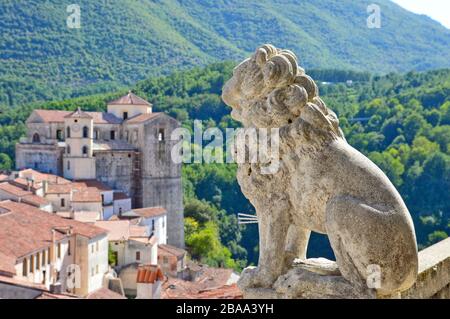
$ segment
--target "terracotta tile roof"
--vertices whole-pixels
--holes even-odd
[[[164,256],[168,256],[183,257],[186,255],[186,251],[182,249],[169,245],[165,244],[161,244],[159,245],[158,246],[158,255]]]
[[[199,288],[199,285],[195,282],[185,281],[181,279],[169,278],[163,285],[161,293],[161,298],[164,299],[242,299],[243,297],[242,293],[236,284],[218,286],[205,288],[206,289]]]
[[[154,281],[160,281],[164,280],[164,276],[159,266],[155,265],[140,265],[138,268],[136,282],[139,283],[143,283],[152,284],[156,282]]]
[[[68,184],[72,182],[62,177],[56,175],[44,173],[39,172],[32,169],[26,169],[19,172],[19,176],[24,179],[33,179],[35,183],[40,183],[44,181],[46,181],[50,183],[59,184]]]
[[[200,290],[198,294],[197,294],[195,298],[198,299],[243,299],[243,295],[239,288],[238,288],[237,284],[233,284],[231,285],[227,285],[220,287],[212,288],[204,290]]]
[[[70,184],[49,184],[47,190],[46,194],[70,194],[72,190],[72,185]]]
[[[44,198],[33,194],[30,195],[27,195],[21,198],[21,201],[25,203],[39,208],[40,207],[45,206],[50,204],[51,203]]]
[[[16,258],[10,256],[2,253],[0,251],[0,275],[16,276],[16,270],[14,266],[16,263]]]
[[[97,180],[78,180],[74,182],[73,185],[76,188],[96,188],[100,191],[112,191],[112,188],[111,188],[105,184]]]
[[[65,116],[64,118],[81,118],[92,119],[93,117],[88,114],[87,113],[82,111],[81,108],[78,107],[77,110]]]
[[[5,181],[9,179],[9,176],[4,174],[0,174],[0,182],[1,182]]]
[[[108,234],[105,230],[91,225],[72,220],[64,219],[52,214],[45,212],[26,204],[9,201],[1,201],[0,206],[7,212],[0,214],[0,252],[11,257],[19,258],[36,250],[48,248],[50,246],[52,238],[52,228],[57,227],[63,228],[66,227],[72,227],[73,234],[78,234],[90,238]],[[57,242],[66,236],[60,232],[55,233]]]
[[[86,299],[127,299],[127,298],[118,293],[106,288],[101,288],[97,290],[96,290],[91,293],[87,295]]]
[[[162,207],[146,207],[148,208],[134,209],[129,212],[122,214],[122,216],[129,217],[134,217],[138,216],[146,218],[154,217],[163,215],[167,213],[166,209]]]
[[[126,194],[122,192],[114,192],[113,195],[113,199],[114,201],[118,200],[122,200],[129,199],[131,198]]]
[[[94,223],[100,219],[100,215],[99,212],[93,211],[78,211],[73,213],[73,219],[80,222],[87,223]]]
[[[129,231],[130,229],[130,236],[133,237],[149,237],[148,233],[147,232],[148,228],[146,226],[132,225],[130,223]]]
[[[73,112],[68,111],[52,110],[34,110],[33,112],[39,116],[45,123],[64,123],[64,118]],[[112,114],[103,112],[84,112],[93,118],[94,124],[121,124],[123,121]]]
[[[86,188],[74,189],[72,196],[72,202],[85,202],[94,203],[102,202],[102,199],[100,191],[96,188],[92,187],[90,187]]]
[[[156,236],[153,236],[149,237],[130,237],[129,240],[130,240],[141,243],[145,245],[150,245],[152,246],[156,244],[157,242],[157,238]]]
[[[193,281],[187,281],[176,278],[169,278],[163,285],[161,295],[163,299],[242,299],[242,294],[236,285],[236,278],[232,278],[234,273],[232,269],[217,268],[205,266],[200,266],[202,271],[197,279]]]
[[[7,193],[15,196],[20,197],[28,195],[30,195],[33,193],[24,190],[20,187],[15,186],[8,182],[3,182],[5,183],[0,183],[0,190],[1,190]]]
[[[116,221],[99,221],[95,222],[95,226],[99,227],[108,231],[108,240],[111,241],[115,241],[128,240],[130,236],[130,225],[129,221],[123,220],[120,220]]]
[[[128,124],[133,124],[142,123],[148,120],[155,118],[164,113],[158,112],[154,112],[156,113],[148,113],[137,115],[126,120],[125,123]]]
[[[130,91],[129,92],[129,93],[115,100],[109,102],[108,105],[144,105],[151,106],[151,103],[136,95]]]

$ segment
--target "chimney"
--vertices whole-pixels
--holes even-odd
[[[47,194],[48,190],[48,182],[49,181],[45,180],[42,182],[43,190],[43,195],[45,196]]]

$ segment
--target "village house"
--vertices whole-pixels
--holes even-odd
[[[164,274],[171,277],[178,278],[186,279],[187,274],[185,273],[186,267],[186,256],[187,254],[185,250],[177,248],[173,246],[162,244],[158,245],[158,264],[161,268]]]
[[[133,209],[127,212],[119,214],[120,219],[125,219],[129,220],[133,223],[138,225],[147,227],[149,233],[157,238],[157,244],[166,244],[168,235],[167,230],[167,212],[165,208],[159,207],[149,207],[147,208],[137,209]]]
[[[98,221],[94,225],[108,231],[108,241],[112,252],[116,261],[115,267],[120,271],[121,268],[132,263],[140,263],[157,264],[158,247],[156,237],[151,235],[147,230],[148,227],[131,224],[129,220],[117,220],[113,221]]]
[[[0,275],[19,279],[35,284],[40,284],[51,290],[59,292],[69,292],[79,296],[85,296],[103,286],[105,274],[109,271],[108,262],[108,248],[107,231],[98,227],[68,219],[64,219],[26,204],[8,200],[0,202]],[[72,287],[72,281],[76,281]]]

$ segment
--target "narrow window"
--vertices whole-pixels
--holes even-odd
[[[57,258],[61,258],[61,243],[58,243],[57,248]]]
[[[67,154],[71,154],[71,148],[69,144],[67,147]]]
[[[24,258],[23,261],[23,276],[27,276],[28,274],[28,264],[27,260],[28,262],[27,258]]]
[[[164,141],[165,138],[164,129],[159,129],[158,134],[158,141]]]
[[[83,138],[88,138],[89,136],[89,128],[86,126],[84,126],[83,129]]]
[[[104,194],[101,194],[102,202],[104,206],[105,202]]]
[[[50,255],[51,257],[50,251],[50,247],[47,252],[47,264],[50,264]]]
[[[137,251],[136,254],[136,261],[140,261],[140,256],[141,258],[140,254],[140,251]]]
[[[99,244],[100,243],[96,242],[96,250],[98,253],[99,249]]]
[[[152,231],[156,230],[155,229],[155,220],[152,220]]]
[[[94,245],[92,245],[91,248],[91,253],[94,253]]]
[[[34,134],[32,139],[33,143],[40,143],[40,135],[37,133]]]
[[[83,146],[82,151],[83,155],[87,155],[88,153],[88,147],[87,146]]]
[[[115,131],[110,131],[110,138],[111,140],[115,140]]]
[[[61,200],[61,207],[65,207],[65,200],[63,197]]]
[[[66,132],[66,138],[70,138],[71,136],[71,131],[70,127],[67,127]]]
[[[70,161],[67,161],[67,170],[68,170],[72,169],[70,167]]]
[[[94,131],[95,139],[98,140],[99,138],[99,131],[97,130]]]
[[[128,112],[123,112],[123,120],[129,119],[128,118]]]
[[[34,167],[37,171],[38,167],[38,163],[36,161],[34,164]]]
[[[34,271],[34,256],[30,256],[30,273],[33,273]]]
[[[40,260],[40,255],[39,251],[36,255],[36,269],[39,270],[40,270],[41,263]]]
[[[69,238],[68,243],[68,254],[70,257],[71,253],[71,242]]]
[[[42,253],[42,266],[44,267],[46,264],[46,253],[45,249]]]
[[[56,135],[57,140],[61,141],[62,139],[62,130],[57,130]]]

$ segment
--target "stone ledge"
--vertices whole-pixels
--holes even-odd
[[[419,252],[419,273],[416,283],[409,289],[401,293],[401,299],[417,299],[440,298],[450,298],[450,237]]]

